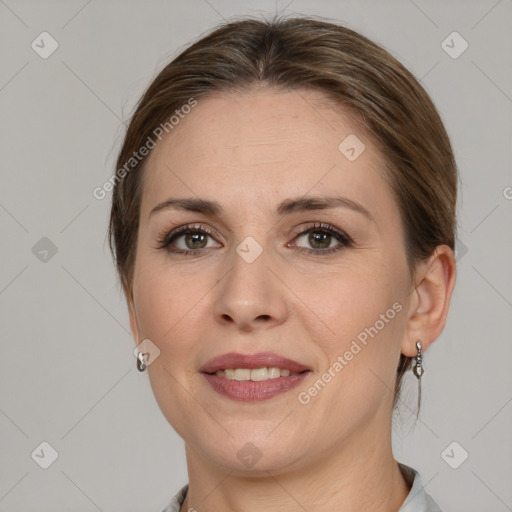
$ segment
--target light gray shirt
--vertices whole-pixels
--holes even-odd
[[[404,464],[398,463],[406,480],[411,487],[410,491],[405,501],[398,512],[442,512],[430,495],[426,493],[419,474],[416,470]],[[161,512],[179,512],[180,508],[184,501],[188,490],[188,483],[178,491],[166,508]]]

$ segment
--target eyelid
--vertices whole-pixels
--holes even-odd
[[[337,246],[326,249],[317,249],[298,247],[299,252],[303,252],[314,255],[319,255],[337,252],[344,248],[354,244],[354,239],[344,231],[328,223],[316,221],[304,226],[304,224],[292,230],[294,236],[293,240],[296,240],[299,236],[303,236],[310,232],[315,230],[332,233],[339,242]],[[171,245],[171,241],[183,234],[191,232],[203,232],[215,240],[217,235],[207,226],[201,223],[191,223],[176,228],[170,231],[165,230],[157,236],[157,249],[164,249],[171,253],[184,255],[193,253],[200,254],[206,250],[206,248],[198,249],[185,249],[171,250],[167,248]],[[288,243],[286,247],[291,247]],[[293,244],[292,247],[297,247]]]
[[[355,240],[343,230],[340,229],[326,222],[315,222],[308,226],[302,226],[296,230],[296,235],[293,241],[302,236],[304,236],[311,232],[324,232],[335,238],[339,243],[333,247],[325,249],[316,249],[299,247],[294,244],[291,247],[296,247],[298,251],[307,254],[314,256],[326,256],[330,254],[334,254],[339,252],[346,248],[353,246],[355,244]]]
[[[171,230],[165,229],[157,235],[157,248],[165,249],[169,245],[171,240],[177,237],[190,231],[206,232],[211,238],[215,238],[216,234],[210,228],[203,224],[199,223],[192,223],[190,224],[186,224]],[[197,250],[193,252],[198,252]]]
[[[303,225],[295,229],[295,236],[302,235],[306,233],[315,229],[322,231],[333,232],[341,237],[345,238],[349,242],[353,242],[353,239],[344,231],[330,224],[331,223],[317,221],[305,226]]]

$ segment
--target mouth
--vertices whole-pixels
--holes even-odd
[[[269,352],[259,353],[250,355],[241,353],[231,352],[216,357],[210,360],[200,368],[199,372],[210,374],[215,374],[219,371],[224,372],[224,377],[239,380],[263,380],[267,378],[275,378],[292,374],[298,374],[305,371],[309,371],[312,369],[305,365],[291,359]],[[254,370],[254,379],[252,379],[253,371]],[[284,372],[283,376],[280,372]]]
[[[235,353],[229,353],[215,358],[206,363],[200,370],[214,391],[233,400],[242,401],[258,401],[268,399],[285,392],[299,385],[313,370],[296,361],[271,353],[262,353],[251,355],[247,355]]]
[[[217,370],[216,372],[205,373],[230,380],[247,381],[249,380],[254,381],[264,381],[284,377],[294,376],[309,372],[309,370],[305,370],[301,372],[291,372],[288,368],[268,367],[263,367],[255,369],[243,368],[233,368]]]

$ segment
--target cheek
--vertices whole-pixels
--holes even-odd
[[[165,259],[141,255],[134,277],[134,294],[138,312],[139,326],[145,336],[151,339],[158,340],[162,343],[168,338],[172,337],[173,332],[190,309],[200,298],[198,287],[193,285],[193,276],[183,276],[176,272],[172,267],[165,263]]]
[[[403,283],[395,273],[384,271],[386,267],[379,263],[379,268],[371,269],[369,264],[363,268],[351,267],[350,272],[333,274],[329,287],[317,296],[315,304],[310,307],[316,311],[321,311],[322,319],[329,329],[321,329],[327,335],[317,338],[318,346],[325,355],[323,372],[331,368],[337,382],[333,387],[343,388],[343,395],[349,401],[351,396],[359,400],[380,398],[387,388],[393,388],[396,370],[405,323],[406,311],[404,302]],[[337,360],[339,365],[333,368]]]
[[[179,269],[164,258],[158,257],[139,260],[140,266],[136,271],[134,290],[140,334],[143,338],[148,338],[160,349],[160,359],[150,370],[150,375],[153,381],[165,381],[166,386],[177,385],[168,373],[181,380],[196,372],[198,346],[202,340],[203,327],[208,320],[211,309],[208,292],[213,289],[218,281],[213,274],[183,271]]]
[[[378,329],[384,331],[380,315],[384,315],[386,330],[390,331],[389,326],[395,322],[398,307],[392,307],[395,302],[401,303],[402,294],[399,285],[388,272],[381,267],[372,269],[370,264],[342,269],[333,274],[325,281],[326,285],[316,292],[314,296],[309,295],[308,305],[315,311],[319,311],[321,317],[330,333],[329,338],[334,346],[340,340],[351,340],[378,322]]]
[[[188,380],[188,373],[192,371],[193,349],[197,344],[197,332],[191,325],[200,321],[201,307],[199,302],[205,291],[191,284],[193,276],[183,276],[167,266],[163,268],[161,263],[143,264],[142,257],[134,279],[134,291],[140,334],[143,338],[148,338],[160,349],[160,354],[153,364],[148,367],[148,375],[154,396],[163,414],[179,435],[186,437],[194,417],[204,414],[193,397],[195,393]]]
[[[318,377],[327,384],[316,384],[318,392],[311,388],[303,390],[311,397],[311,404],[316,416],[321,419],[324,430],[331,431],[333,438],[343,438],[360,425],[370,420],[378,411],[391,406],[400,349],[401,334],[404,327],[405,309],[384,280],[381,284],[374,280],[371,285],[352,288],[348,286],[330,297],[334,302],[326,321],[335,333],[318,341],[319,348],[325,355]]]

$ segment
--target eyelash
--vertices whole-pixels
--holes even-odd
[[[302,247],[296,247],[300,252],[304,252],[308,254],[319,255],[323,255],[338,252],[344,248],[354,245],[354,240],[345,233],[331,225],[320,222],[313,225],[302,231],[295,233],[295,238],[311,232],[320,232],[332,235],[342,244],[328,249],[309,249]],[[214,238],[214,233],[204,226],[185,225],[169,233],[166,231],[159,235],[157,241],[158,244],[157,249],[165,249],[171,253],[186,255],[197,254],[207,249],[185,250],[176,250],[168,248],[171,244],[179,235],[188,234],[205,234]]]

